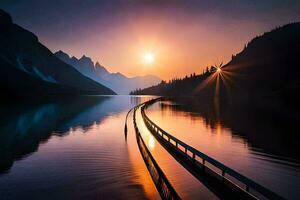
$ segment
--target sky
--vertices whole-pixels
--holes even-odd
[[[41,42],[53,52],[60,50],[79,58],[83,55],[90,56],[94,62],[98,61],[111,72],[120,72],[130,77],[138,75],[154,74],[163,79],[170,79],[176,77],[181,77],[193,73],[201,73],[204,68],[222,62],[227,63],[233,54],[240,52],[246,43],[254,37],[274,28],[291,22],[300,21],[300,0],[229,0],[225,1],[215,0],[80,0],[0,0],[0,7],[12,15],[14,22],[35,33]]]

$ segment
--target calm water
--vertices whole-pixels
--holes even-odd
[[[299,129],[292,127],[290,119],[287,124],[282,120],[279,125],[270,120],[265,110],[264,121],[260,122],[262,116],[255,116],[252,121],[250,115],[261,114],[250,108],[253,111],[241,112],[241,115],[246,115],[246,117],[241,117],[238,113],[232,114],[234,110],[230,110],[230,115],[219,113],[215,113],[215,110],[206,110],[210,105],[202,105],[203,109],[198,105],[199,100],[188,101],[182,104],[169,101],[152,105],[147,111],[148,116],[159,126],[179,139],[208,155],[243,174],[284,197],[290,199],[299,199],[300,193],[300,162],[299,155],[294,153],[299,151]],[[250,129],[250,134],[256,135],[259,134],[256,138],[246,136]],[[283,137],[279,145],[278,137]],[[272,120],[276,117],[272,115]],[[167,166],[172,167],[172,163]],[[247,120],[247,123],[241,122]],[[280,125],[280,129],[276,128]]]
[[[149,98],[137,98],[125,96],[117,96],[115,97],[89,97],[38,103],[17,108],[13,106],[1,111],[2,119],[0,133],[0,199],[105,199],[109,198],[116,199],[155,199],[159,197],[137,149],[134,133],[129,131],[127,141],[124,136],[124,121],[127,111],[136,104]]]
[[[1,121],[0,126],[0,199],[156,199],[160,199],[138,149],[132,125],[132,114],[128,121],[128,134],[126,139],[123,131],[125,115],[130,108],[137,104],[154,97],[112,96],[114,97],[84,97],[72,99],[54,100],[44,102],[24,103],[24,105],[10,105],[0,108]],[[293,147],[286,147],[280,144],[274,135],[274,143],[275,149],[271,149],[269,143],[272,138],[262,140],[257,136],[255,140],[241,128],[237,131],[234,123],[229,123],[221,117],[217,118],[208,111],[197,110],[190,107],[179,106],[173,102],[166,102],[162,104],[158,103],[150,107],[147,112],[150,118],[156,122],[167,131],[201,151],[221,161],[251,178],[290,199],[296,199],[300,194],[300,174],[299,159],[295,153],[288,153],[294,151]],[[138,111],[137,121],[143,137],[156,160],[165,173],[180,196],[185,199],[217,199],[217,197],[191,175],[172,158],[146,129]]]

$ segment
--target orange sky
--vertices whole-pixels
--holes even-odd
[[[228,62],[233,54],[240,52],[246,43],[254,37],[281,25],[300,20],[300,2],[296,0],[268,0],[264,1],[258,0],[246,0],[242,1],[230,0],[226,1],[214,0],[191,0],[187,1],[177,0],[94,0],[83,1],[77,0],[67,1],[63,0],[51,1],[44,1],[28,0],[15,3],[5,0],[0,2],[0,6],[12,14],[15,22],[30,30],[38,36],[40,41],[53,51],[61,50],[79,58],[84,54],[99,62],[111,72],[120,72],[130,77],[140,75],[153,74],[165,79],[184,76],[191,73],[201,73],[204,68],[221,61]],[[143,56],[144,52],[153,52],[155,60],[151,65],[143,63]]]
[[[157,18],[149,17],[142,18],[131,21],[104,32],[100,28],[89,34],[89,37],[75,42],[71,41],[62,47],[58,44],[55,50],[61,49],[78,57],[81,57],[83,53],[91,57],[94,61],[98,61],[110,71],[114,72],[118,71],[128,76],[151,74],[157,75],[163,79],[169,79],[175,77],[181,77],[194,72],[199,73],[206,67],[222,61],[226,62],[230,59],[232,54],[238,53],[251,38],[265,30],[259,23],[250,23],[244,24],[239,21],[232,21],[231,24],[227,24],[225,29],[214,23],[210,24],[210,19],[202,20],[191,18],[188,23],[181,21],[170,20],[158,16]],[[144,64],[143,55],[148,52],[154,53],[155,61],[151,64]]]

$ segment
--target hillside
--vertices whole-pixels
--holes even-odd
[[[300,23],[292,23],[273,30],[255,38],[246,45],[243,51],[233,57],[229,63],[223,67],[223,70],[232,74],[232,79],[236,86],[235,90],[239,93],[246,93],[262,95],[278,95],[283,96],[287,95],[296,96],[300,88],[300,79],[299,75],[300,69],[300,64],[298,60],[300,53],[299,54],[300,44]]]
[[[273,97],[291,101],[299,99],[300,83],[300,65],[298,61],[300,45],[300,23],[292,23],[273,30],[255,38],[247,44],[241,52],[232,56],[232,60],[227,64],[223,66],[220,79],[220,84],[221,94],[235,98],[239,96],[264,97]],[[212,94],[215,87],[216,79],[212,80],[204,89],[199,89],[199,85],[202,85],[204,80],[213,75],[215,71],[211,71],[203,74],[176,80],[168,83],[163,82],[160,84],[145,89],[132,92],[132,94],[146,94],[171,96],[190,95],[200,95],[208,92]]]
[[[158,83],[162,80],[155,76],[151,75],[141,76],[137,76],[130,78],[127,77],[121,73],[117,72],[118,73],[113,73],[109,72],[106,68],[99,64],[99,62],[94,63],[91,58],[84,55],[79,59],[73,56],[71,57],[66,53],[60,50],[54,54],[60,59],[66,63],[72,66],[84,75],[92,79],[97,82],[106,86],[112,89],[119,94],[129,94],[129,92],[138,88],[144,88]]]
[[[38,41],[38,37],[32,33],[13,23],[13,22],[9,14],[0,9],[0,65],[1,69],[0,80],[0,86],[3,96],[9,95],[16,96],[20,96],[36,94],[40,95],[67,94],[114,94],[114,92],[108,88],[84,76],[72,67],[58,59],[53,53]]]
[[[134,90],[129,94],[134,95],[150,95],[171,96],[184,96],[189,95],[187,96],[195,95],[195,89],[213,73],[209,72],[210,71],[207,72],[200,75],[191,74],[191,75],[181,79],[180,78],[171,80],[167,81],[169,82],[163,81],[162,81],[158,84],[147,88]]]

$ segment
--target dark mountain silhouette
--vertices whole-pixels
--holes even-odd
[[[14,96],[37,94],[41,95],[58,94],[114,94],[114,92],[108,88],[84,76],[72,67],[58,59],[53,53],[39,42],[37,37],[32,33],[13,23],[13,22],[9,14],[0,9],[0,64],[1,68],[0,79],[0,87],[3,96],[6,95],[16,95]]]
[[[156,76],[150,75],[142,76],[138,76],[131,78],[129,78],[124,75],[120,73],[110,73],[106,68],[99,64],[99,62],[94,63],[90,58],[84,55],[78,60],[75,56],[71,57],[66,53],[60,50],[54,54],[63,61],[68,64],[72,66],[84,75],[112,89],[119,94],[129,94],[129,92],[138,88],[144,88],[158,83],[162,80]]]
[[[299,56],[300,42],[300,23],[292,23],[273,30],[255,38],[246,45],[243,51],[235,56],[232,56],[232,60],[222,69],[232,74],[232,78],[235,90],[238,94],[243,94],[264,96],[268,95],[282,97],[298,97],[298,93],[300,88],[300,78],[299,74],[300,70]]]
[[[255,38],[247,44],[241,52],[232,56],[232,60],[227,64],[222,67],[222,74],[227,76],[224,77],[225,81],[220,80],[220,87],[222,96],[228,96],[233,98],[242,97],[246,98],[251,97],[267,98],[280,100],[297,102],[299,100],[300,82],[300,78],[299,74],[300,70],[299,54],[300,44],[300,23],[292,23],[273,30]],[[157,85],[145,89],[132,92],[132,94],[150,94],[175,96],[186,95],[195,95],[208,94],[212,95],[215,88],[213,86],[216,81],[214,80],[203,89],[199,90],[199,85],[216,71],[210,70],[200,75],[196,75],[182,79],[174,79],[168,83],[164,82]]]

